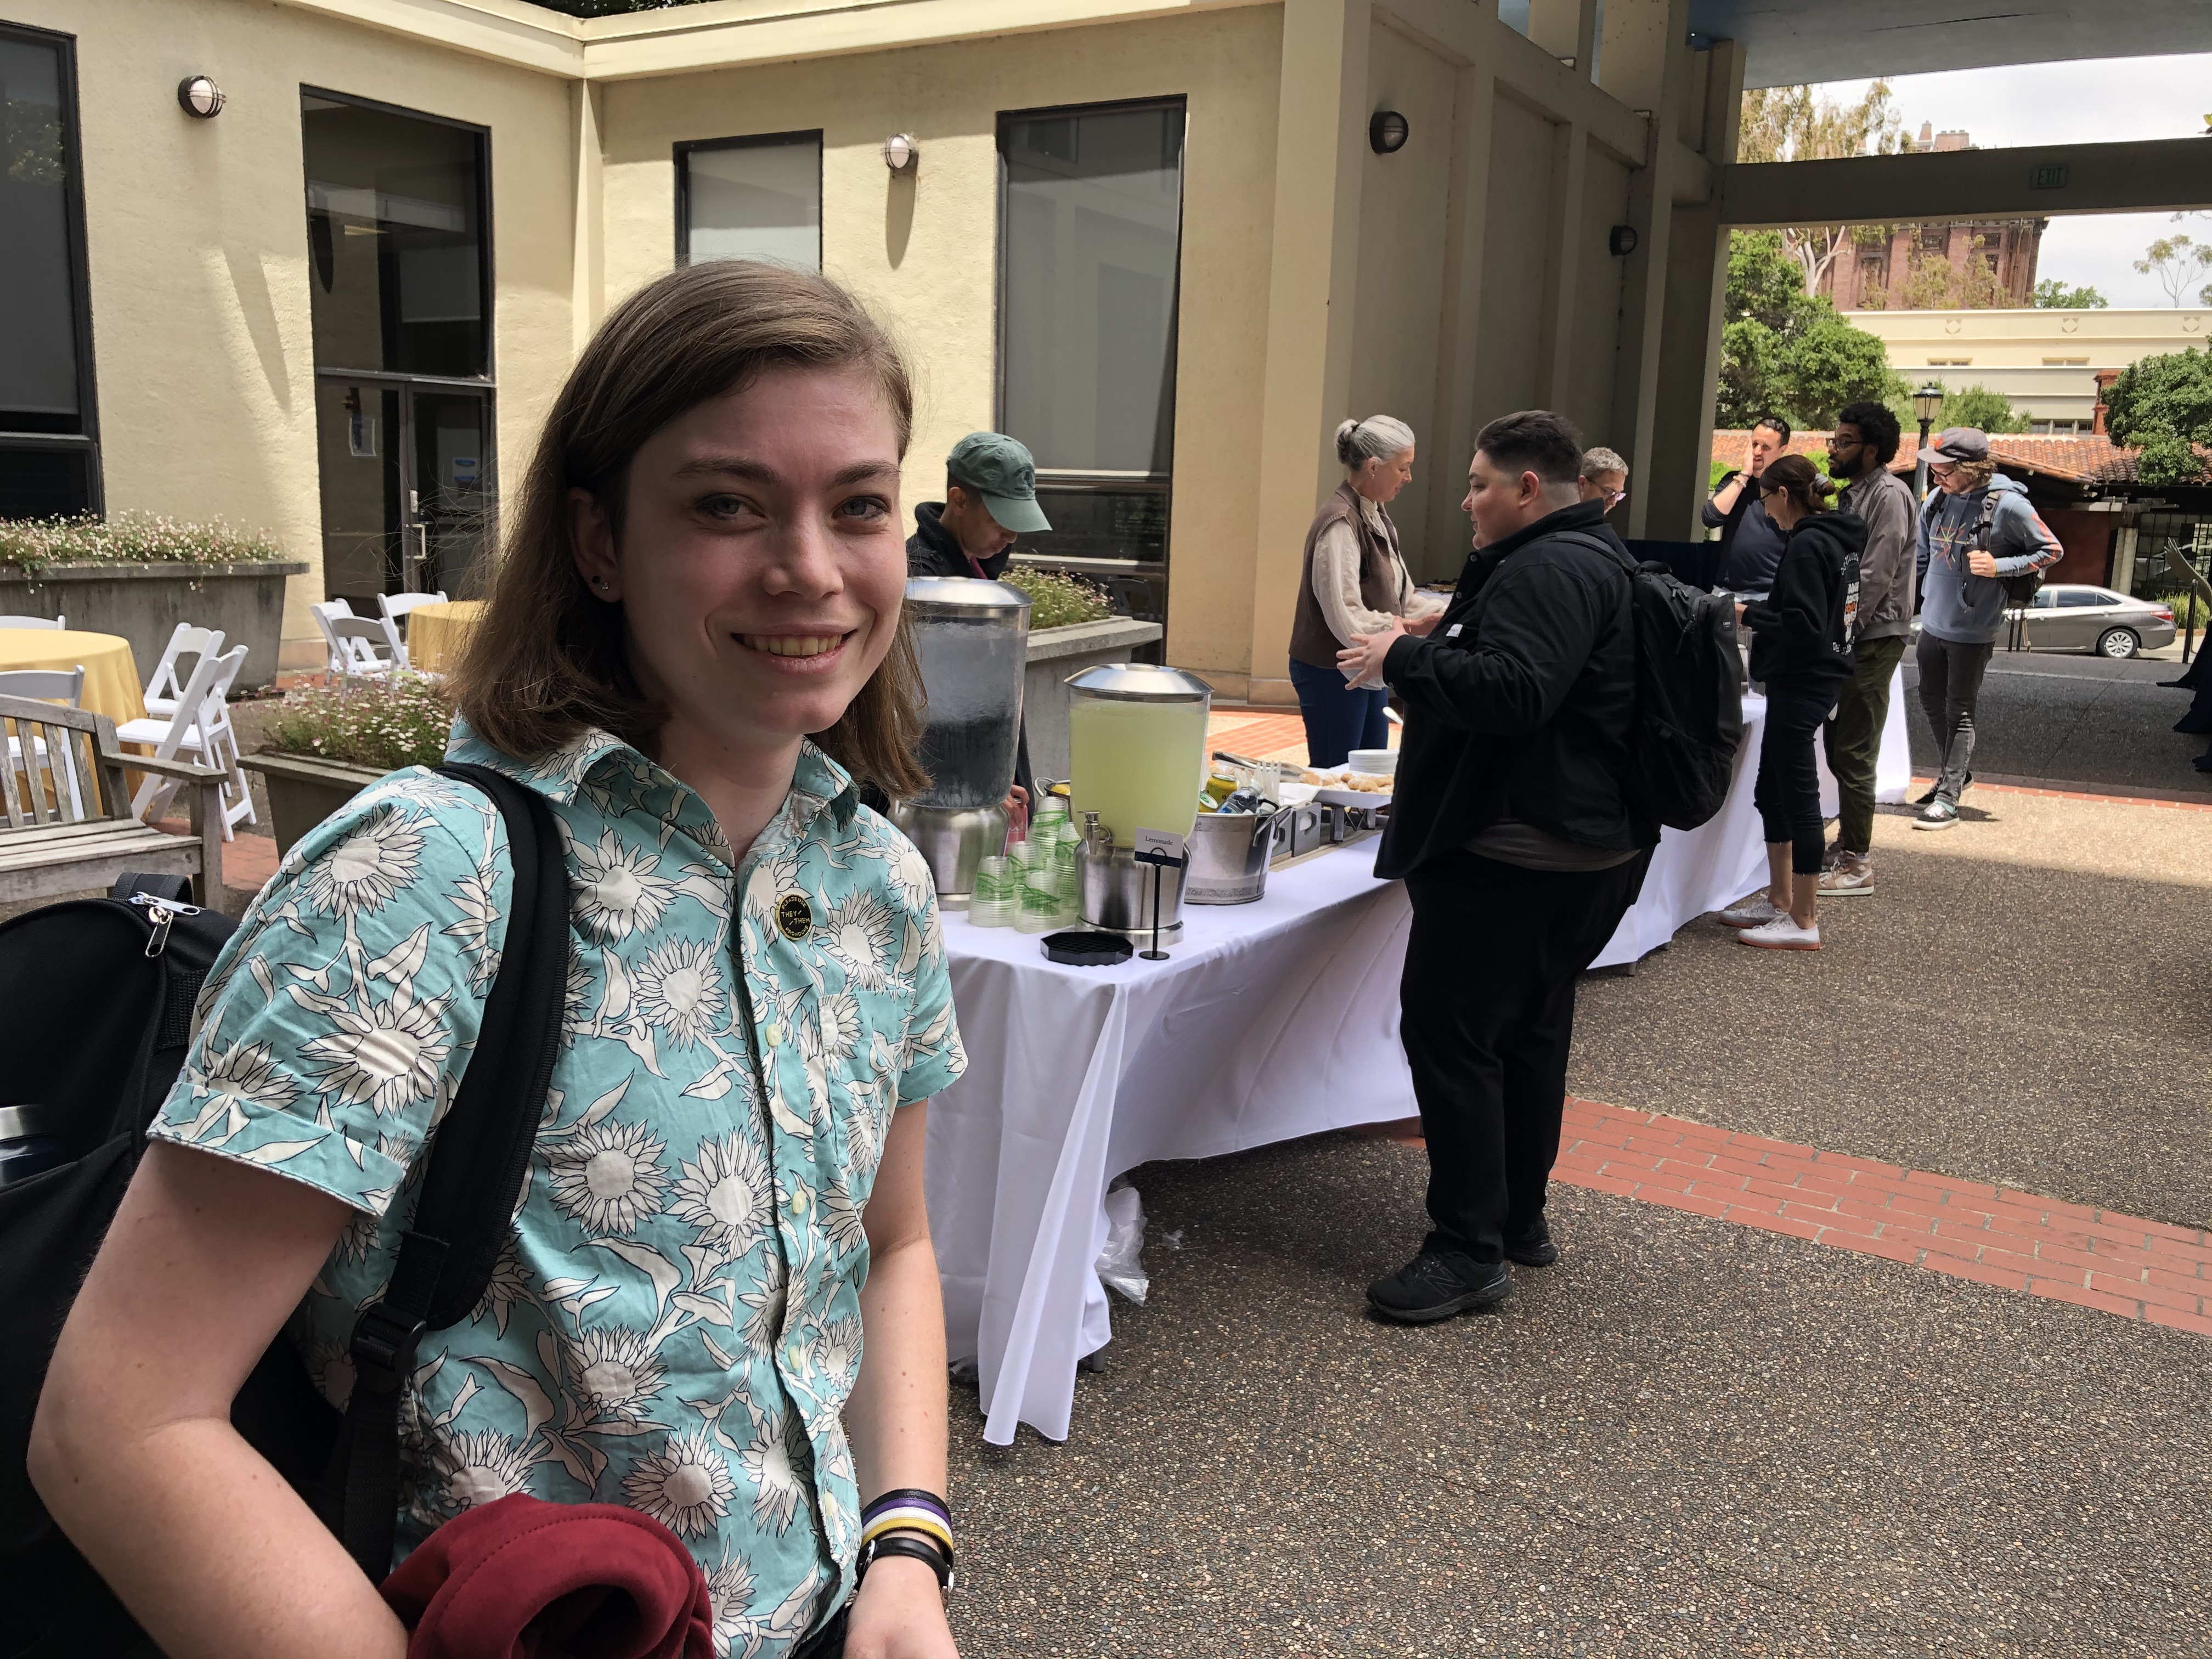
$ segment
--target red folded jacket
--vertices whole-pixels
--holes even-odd
[[[635,1510],[612,1504],[560,1505],[519,1494],[465,1512],[438,1528],[385,1581],[380,1593],[412,1631],[408,1659],[713,1659],[711,1602],[704,1575],[683,1543],[662,1524]]]

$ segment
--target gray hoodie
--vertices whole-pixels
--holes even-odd
[[[1936,489],[1923,507],[1918,522],[1917,557],[1921,577],[1923,630],[1937,638],[1960,643],[1995,643],[2003,628],[2006,598],[2002,578],[2055,565],[2063,556],[2064,548],[2033,510],[2023,485],[1999,474],[1985,488],[1956,495]],[[1995,578],[1972,575],[1967,564],[1986,494],[1999,499],[1988,544],[1998,573]]]

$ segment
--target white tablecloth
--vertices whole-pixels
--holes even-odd
[[[1078,1359],[1109,1341],[1109,1305],[1093,1267],[1106,1238],[1103,1194],[1115,1175],[1154,1159],[1206,1158],[1327,1130],[1410,1116],[1417,1110],[1398,1033],[1398,987],[1410,913],[1402,884],[1376,880],[1373,837],[1271,874],[1266,897],[1246,907],[1185,907],[1186,936],[1168,961],[1085,970],[1047,962],[1036,936],[971,927],[959,912],[944,917],[951,976],[969,1071],[932,1103],[927,1168],[927,1198],[945,1297],[950,1358],[976,1361],[988,1442],[1011,1444],[1019,1421],[1056,1440],[1068,1437]],[[1630,961],[1668,941],[1683,923],[1738,898],[1763,879],[1764,849],[1752,792],[1765,699],[1746,699],[1747,738],[1723,812],[1693,833],[1667,832],[1639,899],[1598,964]],[[1879,775],[1883,799],[1900,799],[1907,781],[1900,698],[1893,695]]]
[[[1631,963],[1668,942],[1689,921],[1733,902],[1766,882],[1764,830],[1752,799],[1767,702],[1762,696],[1745,696],[1745,732],[1728,799],[1717,817],[1693,831],[1664,830],[1638,900],[1592,966],[1610,967]],[[1903,801],[1910,787],[1911,768],[1900,666],[1894,678],[1877,762],[1877,800]],[[1825,759],[1824,746],[1816,739],[1815,750],[1825,814],[1834,814],[1838,787]]]
[[[1093,1267],[1106,1237],[1102,1200],[1112,1176],[1150,1160],[1210,1157],[1336,1127],[1406,1116],[1413,1110],[1409,1075],[1397,1035],[1397,985],[1410,913],[1402,884],[1376,880],[1371,836],[1271,875],[1266,897],[1245,907],[1185,907],[1186,938],[1167,961],[1084,970],[1047,962],[1036,936],[971,927],[957,914],[945,919],[952,987],[969,1069],[932,1104],[927,1170],[929,1210],[944,1288],[951,1358],[976,1359],[989,1442],[1011,1444],[1018,1420],[1057,1440],[1067,1437],[1077,1361],[1109,1337],[1106,1298]]]

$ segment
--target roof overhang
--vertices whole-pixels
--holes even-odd
[[[1690,0],[1690,27],[1696,35],[1737,40],[1746,51],[1746,86],[1753,88],[2044,62],[2212,52],[2212,7],[2203,0],[1856,0],[1832,5],[1805,0]]]

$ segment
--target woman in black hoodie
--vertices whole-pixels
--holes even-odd
[[[1769,465],[1760,480],[1764,507],[1788,538],[1768,596],[1738,610],[1753,633],[1748,675],[1765,685],[1767,708],[1753,799],[1764,823],[1771,880],[1769,890],[1722,914],[1745,945],[1777,949],[1818,950],[1820,943],[1815,908],[1824,847],[1814,741],[1852,669],[1851,638],[1867,526],[1856,514],[1830,510],[1826,499],[1835,488],[1802,456],[1786,456]]]

